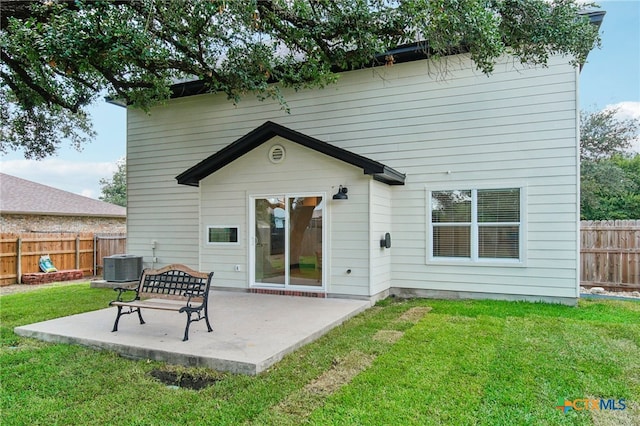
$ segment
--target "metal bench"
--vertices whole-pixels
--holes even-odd
[[[137,313],[141,324],[145,324],[140,309],[151,309],[183,312],[187,314],[187,321],[183,341],[188,340],[189,327],[192,322],[204,319],[209,332],[213,331],[208,318],[208,296],[213,274],[195,271],[184,265],[173,264],[157,270],[145,269],[136,288],[126,288],[120,287],[113,289],[119,291],[116,300],[110,302],[109,306],[116,306],[118,310],[112,332],[117,331],[120,317],[128,314]],[[136,292],[132,299],[126,300],[122,298],[130,292]]]

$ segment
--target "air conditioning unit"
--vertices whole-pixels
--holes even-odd
[[[139,279],[143,269],[143,257],[134,255],[122,254],[118,254],[103,258],[103,277],[105,281],[118,282],[135,281]]]

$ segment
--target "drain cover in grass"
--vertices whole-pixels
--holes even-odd
[[[195,390],[199,390],[212,385],[221,379],[219,378],[203,376],[196,376],[189,373],[169,371],[158,369],[153,369],[150,373],[153,377],[170,387],[175,387],[186,388]]]

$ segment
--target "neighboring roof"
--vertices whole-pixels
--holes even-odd
[[[311,137],[273,122],[268,121],[247,134],[184,172],[176,177],[179,184],[194,186],[199,186],[199,181],[201,180],[274,137],[278,136],[326,155],[363,169],[364,174],[372,175],[375,180],[391,185],[404,185],[405,175],[378,162]]]
[[[21,214],[44,215],[110,217],[126,218],[126,208],[116,205],[86,197],[9,175],[0,173],[0,214]]]

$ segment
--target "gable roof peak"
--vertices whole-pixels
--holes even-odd
[[[175,177],[179,184],[194,186],[199,186],[199,182],[203,179],[274,137],[278,136],[326,155],[363,169],[364,173],[372,175],[374,179],[390,185],[404,185],[405,175],[376,161],[338,147],[286,127],[271,121],[267,121],[261,125],[214,154]]]

